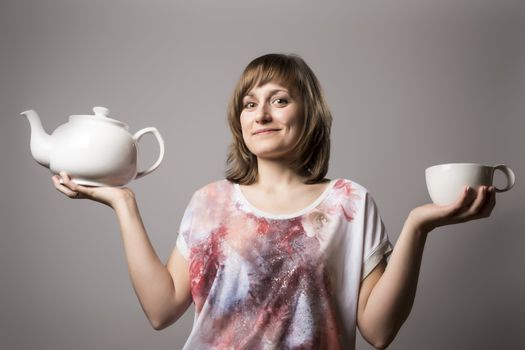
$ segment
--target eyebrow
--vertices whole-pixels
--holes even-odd
[[[288,90],[282,89],[274,89],[269,91],[270,95],[271,96],[278,92],[284,92],[290,95],[290,92]],[[248,97],[254,97],[254,94],[250,92],[251,93],[247,93],[243,98]]]

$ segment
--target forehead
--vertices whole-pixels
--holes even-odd
[[[270,82],[268,83],[262,84],[255,86],[248,90],[246,94],[249,95],[255,93],[259,93],[275,91],[283,91],[287,92],[289,91],[288,87],[285,86],[278,83]]]
[[[246,92],[245,97],[248,96],[252,96],[266,94],[272,94],[278,92],[285,92],[291,94],[291,90],[286,86],[283,84],[276,82],[272,81],[270,82],[261,84],[261,83],[257,84]]]

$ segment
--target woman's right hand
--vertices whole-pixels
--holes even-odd
[[[132,190],[128,188],[104,187],[89,187],[80,185],[71,180],[67,173],[61,171],[60,174],[52,176],[52,180],[56,189],[71,199],[90,199],[106,205],[114,209],[117,204],[121,201],[134,198],[134,194]]]

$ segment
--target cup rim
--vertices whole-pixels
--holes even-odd
[[[444,163],[442,164],[438,164],[428,167],[427,167],[425,171],[429,171],[430,169],[437,168],[441,167],[454,165],[455,166],[457,165],[462,166],[460,165],[467,166],[478,166],[492,168],[494,167],[486,164],[478,163]]]

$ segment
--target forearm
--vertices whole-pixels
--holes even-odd
[[[411,311],[416,292],[419,274],[427,233],[417,229],[409,216],[405,222],[402,231],[394,248],[385,271],[370,294],[364,312],[365,328],[372,332],[371,337],[377,339],[383,339],[382,343],[388,344],[392,341]]]
[[[120,228],[126,258],[133,287],[142,307],[148,318],[153,325],[162,323],[171,313],[171,309],[175,296],[175,289],[173,280],[168,270],[156,254],[147,234],[140,215],[135,199],[132,196],[118,202],[114,207]]]
[[[388,264],[369,293],[368,298],[363,299],[364,307],[359,308],[359,325],[368,340],[382,348],[386,347],[393,339],[411,311],[416,292],[422,257],[427,236],[430,231],[437,227],[488,217],[495,206],[495,192],[493,187],[480,186],[475,193],[467,185],[455,202],[448,205],[427,204],[413,209],[405,222],[403,229],[394,249]]]

